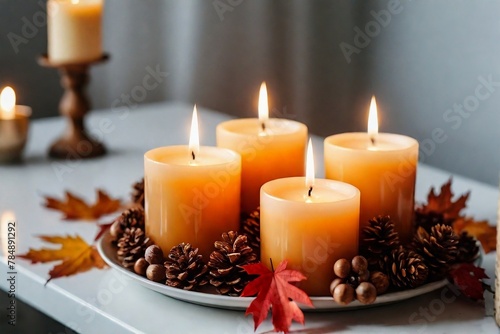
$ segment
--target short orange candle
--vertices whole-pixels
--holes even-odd
[[[305,149],[307,138],[307,127],[301,123],[284,119],[268,119],[267,89],[264,83],[260,89],[259,106],[259,118],[240,119],[223,122],[217,126],[217,146],[231,149],[241,154],[242,162],[241,211],[249,213],[259,207],[260,187],[268,181],[279,178],[304,175]]]
[[[417,163],[418,159],[418,142],[412,138],[396,134],[378,133],[378,127],[375,98],[371,102],[369,129],[368,133],[347,133],[330,136],[324,140],[325,170],[326,178],[346,182],[355,186],[361,191],[360,233],[369,220],[378,215],[390,215],[403,241],[409,241],[413,232],[413,225],[414,195]]]
[[[214,241],[219,240],[222,233],[233,230],[237,231],[239,227],[240,205],[241,157],[235,152],[220,148],[199,146],[197,129],[196,112],[194,112],[190,146],[173,146],[156,148],[147,152],[144,157],[145,167],[145,197],[146,233],[167,254],[172,247],[182,242],[188,242],[199,249],[206,261],[213,248]]]
[[[311,296],[324,296],[329,295],[329,286],[334,277],[333,266],[337,259],[342,258],[352,259],[358,252],[358,231],[360,196],[359,190],[353,186],[342,182],[323,179],[314,179],[314,168],[312,162],[312,147],[308,156],[308,175],[304,177],[296,177],[273,180],[263,185],[261,192],[261,261],[270,268],[270,258],[275,265],[285,259],[289,260],[289,267],[300,271],[307,276],[307,280],[300,283],[300,287]]]

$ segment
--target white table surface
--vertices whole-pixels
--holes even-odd
[[[91,243],[96,231],[95,225],[85,222],[62,222],[60,213],[42,208],[42,193],[61,197],[66,189],[76,192],[89,200],[94,200],[96,187],[101,187],[112,195],[127,198],[132,183],[143,175],[143,153],[153,147],[187,143],[192,106],[179,103],[165,103],[143,106],[126,115],[116,112],[94,112],[89,119],[89,127],[100,132],[99,123],[104,117],[110,121],[103,138],[110,152],[106,157],[93,160],[73,162],[54,162],[46,159],[46,151],[50,143],[61,133],[65,124],[61,118],[33,121],[24,164],[15,166],[0,166],[0,214],[6,210],[13,210],[17,218],[17,253],[25,253],[29,247],[39,248],[46,245],[35,237],[41,234],[78,234]],[[144,288],[126,279],[112,269],[91,271],[71,277],[57,279],[44,286],[51,264],[31,265],[28,261],[17,259],[17,297],[76,331],[84,333],[122,333],[133,332],[156,333],[253,333],[252,317],[244,317],[244,312],[230,311],[199,306],[175,300]],[[295,324],[291,328],[301,333],[359,332],[364,333],[494,333],[498,331],[493,318],[493,303],[491,294],[486,294],[486,307],[458,298],[450,301],[447,291],[440,290],[405,302],[358,311],[306,314],[306,326]],[[454,176],[453,188],[456,194],[472,190],[468,212],[495,224],[497,212],[498,192],[496,188],[459,176]],[[416,195],[417,200],[424,200],[430,186],[439,186],[450,177],[450,173],[420,164],[418,171]],[[199,114],[202,144],[211,145],[215,144],[215,126],[230,116],[201,109]],[[322,177],[322,140],[317,136],[314,141],[318,175]],[[494,253],[485,256],[483,265],[490,277],[494,277]],[[269,319],[256,331],[260,333],[273,329]],[[7,275],[7,264],[3,259],[0,263],[1,272]],[[7,291],[7,280],[0,276],[0,287]]]

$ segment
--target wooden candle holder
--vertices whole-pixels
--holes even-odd
[[[39,57],[38,62],[41,66],[51,68],[58,68],[61,78],[61,84],[65,91],[61,99],[59,106],[60,115],[67,117],[69,121],[69,125],[64,134],[52,144],[49,150],[49,156],[53,158],[62,159],[86,159],[101,156],[105,154],[106,150],[103,144],[90,137],[86,132],[84,120],[86,115],[90,109],[90,103],[84,91],[86,86],[89,81],[89,66],[107,61],[110,55],[105,54],[99,59],[92,61],[80,63],[67,64],[55,63],[51,62],[47,55],[43,55]]]

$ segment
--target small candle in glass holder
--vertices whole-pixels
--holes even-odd
[[[29,117],[31,114],[31,108],[27,106],[16,105],[16,98],[14,90],[10,87],[6,86],[0,94],[0,163],[10,163],[20,161],[27,140],[29,124]]]

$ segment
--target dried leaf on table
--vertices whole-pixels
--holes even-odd
[[[275,271],[272,271],[260,263],[242,266],[249,275],[258,275],[258,277],[249,283],[243,291],[241,296],[257,296],[248,307],[245,315],[253,314],[255,329],[262,323],[267,316],[270,308],[272,307],[272,323],[276,332],[281,332],[288,333],[292,320],[294,320],[304,325],[304,316],[302,312],[295,303],[298,302],[313,307],[312,303],[306,293],[290,283],[305,280],[306,278],[303,274],[295,270],[287,270],[286,267],[288,262],[285,260],[278,265]]]
[[[98,219],[102,216],[116,212],[117,210],[121,208],[121,201],[118,199],[111,198],[108,194],[99,188],[97,191],[97,200],[95,204],[90,205],[82,199],[68,191],[65,192],[65,199],[61,200],[47,196],[45,199],[44,207],[62,212],[64,215],[63,219],[68,220],[87,220],[92,221]]]
[[[438,194],[433,187],[428,195],[427,203],[417,208],[417,212],[424,214],[434,213],[435,214],[442,214],[445,221],[452,221],[461,217],[460,212],[466,208],[466,203],[471,192],[461,195],[457,200],[453,201],[454,194],[451,190],[452,182],[451,178],[445,184],[441,186],[441,190]]]
[[[63,261],[56,265],[50,270],[47,284],[51,279],[78,274],[89,270],[93,268],[103,269],[106,265],[94,246],[88,244],[79,236],[74,237],[70,236],[39,236],[44,241],[53,244],[62,246],[59,248],[43,248],[38,250],[30,249],[27,254],[19,255],[19,257],[30,260],[33,263],[44,263],[56,261]]]
[[[461,264],[455,268],[450,272],[450,279],[459,289],[465,296],[474,300],[484,300],[484,290],[492,291],[490,287],[481,280],[485,278],[490,278],[485,274],[485,269],[481,268],[469,263]]]
[[[456,233],[459,234],[464,231],[475,238],[480,241],[485,253],[488,253],[496,249],[496,227],[488,224],[488,221],[476,221],[470,217],[465,217],[454,220],[453,227]]]

